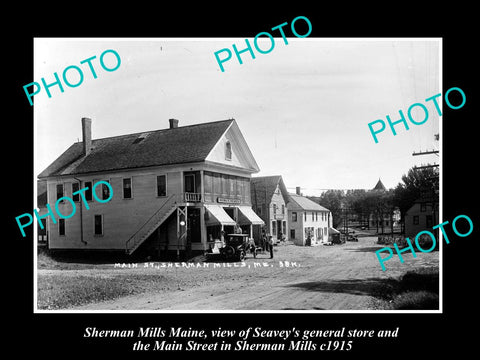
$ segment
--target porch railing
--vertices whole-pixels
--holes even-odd
[[[202,200],[202,198],[201,193],[193,193],[187,192],[185,193],[184,194],[184,200],[187,202],[201,202]]]

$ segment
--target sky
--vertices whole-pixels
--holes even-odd
[[[413,152],[438,149],[442,146],[433,136],[439,132],[441,118],[428,98],[441,92],[441,39],[307,38],[288,38],[288,45],[280,38],[276,38],[273,50],[267,54],[260,54],[254,47],[255,60],[247,52],[242,54],[243,65],[234,56],[223,64],[225,71],[221,72],[214,55],[216,51],[236,45],[239,50],[245,48],[245,38],[194,39],[180,38],[157,39],[113,38],[35,38],[34,43],[34,81],[40,83],[43,77],[47,84],[54,82],[54,71],[61,77],[64,69],[71,65],[81,67],[85,78],[77,88],[64,85],[64,93],[52,85],[50,99],[43,88],[34,98],[35,147],[34,170],[36,176],[73,143],[82,140],[81,117],[92,118],[92,139],[167,128],[169,118],[177,118],[180,126],[234,118],[239,126],[261,170],[253,176],[282,175],[287,188],[293,192],[296,186],[300,186],[304,195],[318,195],[326,189],[372,189],[380,178],[387,188],[395,187],[412,166],[441,161],[438,155],[412,156]],[[413,103],[422,103],[428,108],[429,118],[422,126],[409,123],[408,132],[402,124],[395,125],[397,136],[393,135],[388,124],[375,143],[367,124],[380,118],[386,123],[387,114],[394,121],[400,119],[399,109],[407,116],[407,110]],[[119,69],[109,72],[103,70],[99,62],[100,55],[107,49],[114,49],[122,59]],[[79,62],[96,55],[92,63],[98,77],[94,79],[87,65]],[[104,58],[107,67],[114,67],[117,61],[109,52]],[[418,106],[411,113],[418,122],[425,116]],[[69,81],[73,83],[80,81],[75,71],[69,70]],[[271,41],[264,39],[258,42],[261,49],[268,49]]]

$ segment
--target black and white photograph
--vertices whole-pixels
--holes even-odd
[[[475,348],[478,217],[475,170],[477,98],[473,10],[461,4],[433,4],[427,8],[406,2],[378,7],[372,4],[279,4],[267,6],[225,3],[218,7],[163,4],[87,4],[57,8],[52,4],[32,4],[17,14],[6,32],[4,104],[4,166],[6,233],[3,244],[7,322],[4,349],[19,354],[31,348],[37,357],[162,357],[298,356],[305,357],[438,357],[448,352],[471,356]]]
[[[35,39],[34,98],[36,194],[38,213],[36,301],[38,311],[278,311],[441,311],[440,282],[442,245],[433,226],[440,223],[441,120],[441,39],[376,38],[332,39],[263,36],[251,41],[239,38],[223,39],[71,39],[57,38]]]

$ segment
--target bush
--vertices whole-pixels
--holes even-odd
[[[425,234],[422,234],[417,241],[418,243],[417,247],[419,247],[424,250],[428,250],[430,249],[435,250],[437,249],[438,251],[438,244],[436,241],[434,245],[433,239],[429,236]]]
[[[431,268],[424,268],[406,272],[402,277],[397,280],[391,279],[387,281],[380,287],[378,287],[375,296],[380,302],[375,305],[375,307],[388,310],[439,310],[439,275],[438,268],[433,267]]]
[[[438,269],[422,269],[424,270],[409,271],[403,275],[399,283],[399,292],[416,291],[420,291],[422,290],[439,294],[439,276]]]

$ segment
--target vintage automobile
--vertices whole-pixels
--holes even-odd
[[[239,261],[243,261],[246,257],[246,253],[249,248],[248,237],[250,236],[247,234],[227,234],[225,237],[225,242],[224,246],[220,250],[220,252],[224,258],[230,260],[235,259]]]

